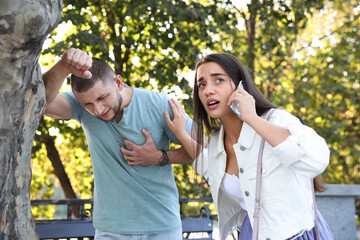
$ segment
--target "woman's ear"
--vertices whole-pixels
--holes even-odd
[[[123,80],[121,76],[122,75],[116,75],[114,81],[116,85],[116,87],[120,90],[122,90],[123,86]]]

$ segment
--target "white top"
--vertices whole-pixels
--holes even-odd
[[[239,179],[236,175],[233,174],[231,175],[227,173],[225,173],[222,183],[226,192],[230,195],[238,199],[242,208],[246,211],[246,207],[243,195],[242,196],[241,188],[240,184]]]

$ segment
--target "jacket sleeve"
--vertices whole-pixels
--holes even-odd
[[[208,152],[209,149],[206,147],[199,155],[195,160],[193,163],[193,166],[195,170],[196,170],[198,174],[204,176],[208,181],[208,171],[209,167]]]
[[[329,163],[330,152],[328,148],[327,144],[323,138],[317,134],[314,130],[307,126],[302,124],[299,119],[284,110],[277,110],[269,120],[274,124],[285,128],[289,130],[291,134],[284,142],[273,148],[273,154],[281,161],[284,166],[292,168],[301,174],[311,178],[323,172]]]

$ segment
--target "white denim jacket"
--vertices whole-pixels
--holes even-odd
[[[286,239],[304,230],[310,230],[314,225],[314,216],[312,192],[312,178],[323,172],[329,162],[329,150],[325,140],[310,128],[302,124],[299,119],[284,110],[279,109],[274,112],[270,119],[273,124],[283,127],[289,130],[291,134],[286,140],[274,148],[265,142],[263,158],[260,219],[259,228],[259,240],[277,240]],[[208,181],[218,215],[220,238],[222,240],[236,228],[240,228],[246,213],[241,207],[238,200],[227,194],[221,187],[226,165],[226,154],[223,142],[225,129],[221,126],[220,130],[212,134],[208,146],[198,158],[196,167],[199,174],[204,176]],[[257,160],[260,146],[261,138],[250,126],[244,123],[237,143],[233,147],[238,161],[240,185],[251,223],[253,225]],[[266,119],[267,112],[262,117]]]

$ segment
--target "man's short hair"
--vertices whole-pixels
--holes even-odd
[[[114,82],[116,75],[113,69],[104,61],[100,59],[96,58],[92,58],[93,62],[91,68],[88,70],[91,72],[92,76],[90,79],[84,78],[79,77],[73,74],[71,76],[71,86],[73,91],[80,92],[84,92],[88,90],[94,86],[96,82],[101,81],[106,84]]]

